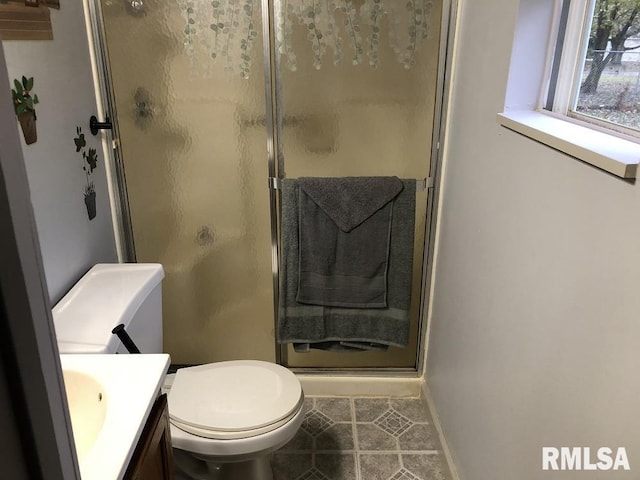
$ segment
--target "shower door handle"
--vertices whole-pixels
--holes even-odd
[[[90,118],[90,130],[93,136],[97,135],[99,130],[112,130],[113,127],[111,122],[107,116],[104,122],[99,122],[96,116],[92,115]]]

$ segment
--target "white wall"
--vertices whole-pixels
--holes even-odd
[[[15,124],[4,52],[0,45],[0,323],[1,327],[0,344],[0,408],[6,418],[1,422],[0,463],[2,467],[2,478],[42,478],[62,480],[79,479],[79,473],[75,456],[66,396],[62,384],[62,376],[51,312],[48,304],[43,265],[29,191],[27,175],[17,125]]]
[[[640,469],[640,418],[638,414],[640,347],[640,186],[625,182],[499,126],[494,118],[503,108],[518,2],[461,0],[451,111],[433,302],[433,310],[426,378],[461,477],[470,480],[563,478],[567,479],[636,478]],[[632,472],[542,472],[541,446],[626,446]]]
[[[95,263],[117,261],[105,173],[105,160],[98,137],[91,136],[88,125],[89,117],[97,111],[84,20],[83,1],[62,2],[61,10],[51,10],[54,41],[3,41],[10,80],[26,75],[35,79],[34,92],[38,94],[41,103],[36,106],[38,141],[28,146],[23,143],[23,149],[50,297],[53,304]],[[87,147],[97,148],[99,155],[98,167],[92,174],[97,196],[97,216],[89,222],[84,201],[85,176],[82,170],[82,158],[75,150],[74,141],[77,125],[81,125],[87,139]]]

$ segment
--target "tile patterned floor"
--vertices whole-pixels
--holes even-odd
[[[305,401],[306,415],[300,430],[292,440],[273,456],[274,480],[451,480],[436,432],[431,422],[426,403],[423,399],[336,397],[307,397]]]

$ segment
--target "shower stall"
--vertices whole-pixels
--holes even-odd
[[[115,169],[112,176],[118,199],[124,261],[161,262],[166,272],[163,295],[165,349],[176,364],[194,364],[236,359],[276,361],[292,368],[332,369],[411,372],[417,368],[421,350],[431,218],[434,198],[431,182],[435,172],[443,71],[442,27],[447,0],[98,0],[91,2],[99,65],[104,71],[105,104],[114,124]],[[289,345],[278,345],[273,334],[278,310],[280,208],[279,179],[304,176],[338,177],[357,176],[395,176],[414,179],[425,188],[417,188],[410,340],[407,348],[392,347],[383,352],[341,353],[317,351],[298,353]]]

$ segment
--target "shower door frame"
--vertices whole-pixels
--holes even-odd
[[[292,367],[293,372],[309,374],[326,374],[411,377],[421,376],[424,372],[429,333],[429,310],[435,248],[437,216],[441,185],[442,147],[445,140],[456,23],[459,0],[442,0],[437,73],[429,173],[426,185],[427,202],[422,267],[417,349],[414,367]],[[279,76],[280,58],[275,47],[275,12],[280,11],[281,0],[260,0],[262,9],[263,60],[265,93],[265,124],[267,139],[267,158],[270,211],[274,328],[277,329],[279,310],[280,268],[280,205],[278,189],[284,167],[284,158],[281,137],[283,123],[281,85]],[[113,192],[111,196],[115,234],[119,261],[124,262],[136,262],[136,255],[123,160],[118,137],[118,118],[110,66],[107,51],[105,30],[100,0],[88,0],[88,20],[97,88],[99,114],[112,120],[113,129],[108,136],[110,156],[107,160],[110,165],[109,182]],[[287,344],[278,344],[274,335],[274,343],[276,363],[287,366]]]
[[[107,141],[110,145],[109,151],[110,155],[105,160],[109,165],[107,173],[107,179],[111,192],[110,197],[117,253],[120,262],[136,262],[136,253],[128,197],[122,151],[119,140],[119,125],[111,70],[107,50],[106,36],[100,0],[85,0],[88,9],[87,13],[90,30],[88,34],[97,93],[98,114],[103,118],[110,118],[112,126],[112,130],[103,130],[107,135]]]

